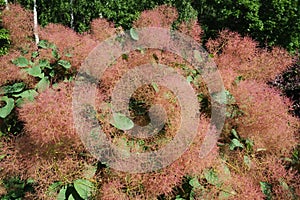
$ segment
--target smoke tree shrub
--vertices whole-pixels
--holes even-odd
[[[97,42],[92,39],[89,35],[78,34],[73,30],[62,25],[58,24],[50,24],[40,30],[40,40],[46,40],[51,43],[55,44],[63,60],[68,60],[71,64],[73,69],[78,69],[91,50],[97,45]]]
[[[91,23],[91,32],[90,30],[93,39],[100,42],[103,41],[109,37],[115,34],[117,30],[116,29],[113,23],[103,18],[96,18],[98,19],[94,19]]]
[[[139,19],[133,22],[133,26],[141,28],[142,27],[159,27],[170,28],[174,21],[178,18],[178,14],[177,10],[173,7],[172,7],[165,5],[161,5],[163,6],[159,6],[152,10],[143,11],[140,16]]]
[[[3,27],[9,30],[10,38],[12,46],[12,48],[17,49],[22,49],[26,50],[31,49],[35,47],[33,40],[33,15],[30,11],[23,9],[20,5],[16,4],[10,4],[8,11],[7,9],[3,11],[2,16],[2,23]]]
[[[29,85],[32,86],[32,83],[35,81],[25,72],[21,71],[21,69],[11,62],[13,60],[20,56],[20,53],[17,51],[10,51],[9,54],[1,56],[0,59],[0,69],[1,67],[0,74],[0,86],[15,82],[23,81]]]
[[[287,111],[290,104],[287,99],[283,99],[277,91],[268,87],[266,84],[258,83],[254,81],[242,81],[231,91],[235,98],[240,109],[243,111],[244,115],[239,118],[243,123],[238,123],[238,128],[237,130],[243,138],[250,138],[254,141],[255,145],[254,144],[255,149],[265,149],[267,152],[279,155],[285,155],[289,153],[297,143],[296,136],[296,128],[299,121],[290,115],[289,115]]]
[[[48,89],[37,97],[35,102],[25,104],[19,111],[19,116],[21,120],[25,122],[25,131],[27,131],[32,140],[38,143],[45,144],[53,142],[62,142],[67,140],[71,140],[76,141],[77,135],[73,126],[72,111],[72,83],[59,83],[55,89],[50,88]]]
[[[284,71],[287,67],[293,63],[293,59],[292,58],[287,51],[279,47],[275,47],[271,50],[263,49],[257,47],[259,44],[248,37],[242,37],[237,33],[226,30],[221,32],[218,38],[214,40],[209,40],[206,45],[210,53],[214,56],[214,60],[218,66],[220,70],[227,69],[231,69],[238,73],[238,75],[246,79],[248,78],[263,82],[274,80],[277,75]]]
[[[299,176],[280,161],[289,155],[298,142],[297,133],[299,122],[287,113],[290,102],[281,96],[277,90],[269,88],[266,83],[274,78],[279,73],[286,69],[292,60],[285,50],[276,47],[270,50],[258,48],[257,43],[248,37],[242,37],[237,33],[223,31],[217,39],[208,41],[207,47],[222,74],[228,97],[232,100],[227,106],[240,113],[227,120],[220,142],[206,158],[199,158],[200,148],[210,123],[207,113],[202,113],[197,135],[190,147],[180,158],[165,168],[155,172],[140,174],[121,173],[106,166],[98,169],[94,180],[98,186],[96,199],[154,199],[160,197],[174,199],[177,193],[176,188],[183,187],[184,180],[190,177],[199,182],[199,188],[194,190],[196,199],[205,196],[209,198],[218,198],[224,195],[224,191],[230,191],[228,199],[239,199],[245,197],[252,199],[266,199],[266,191],[262,190],[262,186],[272,185],[272,197],[280,199],[286,199],[299,194]],[[72,82],[60,82],[39,94],[33,102],[27,103],[21,108],[17,110],[18,116],[24,123],[23,134],[13,139],[1,138],[0,156],[5,151],[5,157],[0,159],[1,165],[0,174],[2,178],[17,175],[23,178],[33,178],[36,182],[36,199],[55,199],[57,192],[49,196],[48,189],[54,183],[67,185],[84,176],[84,170],[96,162],[84,148],[73,127],[72,110]],[[119,145],[132,152],[144,152],[158,149],[174,137],[180,123],[180,107],[175,95],[166,88],[159,86],[147,85],[139,88],[132,96],[130,115],[135,123],[146,124],[150,121],[146,115],[150,105],[157,102],[166,108],[168,120],[163,130],[166,136],[145,140],[140,145],[109,122],[111,113],[109,108],[110,98],[114,86],[129,69],[147,63],[158,63],[170,66],[183,76],[190,76],[193,69],[184,59],[167,52],[145,49],[140,51],[134,51],[122,56],[105,72],[99,85],[96,102],[97,117],[105,133],[115,145]],[[58,24],[52,24],[40,29],[40,38],[55,44],[62,59],[70,61],[74,70],[78,69],[88,54],[97,44],[118,31],[113,24],[103,19],[95,19],[91,24],[90,33],[79,34],[70,29]],[[133,23],[136,28],[152,26],[171,29],[178,17],[177,10],[169,6],[160,6],[152,10],[148,10],[142,13],[140,19]],[[30,82],[30,78],[22,75],[17,67],[5,60],[15,58],[21,55],[29,59],[33,50],[28,53],[12,52],[3,58],[3,70],[0,79],[2,85],[12,82],[22,80]],[[192,20],[175,26],[182,32],[200,42],[203,31],[197,22]],[[192,77],[194,90],[203,96],[208,96],[208,92],[201,78]],[[230,149],[228,141],[232,141],[231,129],[236,131],[242,147]],[[52,50],[39,48],[38,60],[47,59],[51,62]],[[143,109],[142,115],[138,115],[135,109]],[[247,146],[246,139],[252,140],[253,144]],[[208,104],[204,106],[209,110],[209,98],[207,97]],[[145,102],[141,105],[134,105],[139,102]],[[36,79],[30,83],[35,85]],[[169,98],[163,98],[165,93]],[[16,40],[22,40],[23,36]]]

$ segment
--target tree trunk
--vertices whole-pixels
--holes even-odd
[[[70,15],[71,17],[70,26],[73,30],[74,28],[74,19],[73,4],[73,0],[70,0],[70,7],[71,11]]]
[[[5,4],[5,9],[8,10],[9,10],[8,0],[4,0]]]
[[[36,0],[32,0],[34,1],[34,31],[35,43],[37,44],[39,43],[38,28],[37,12],[37,7]]]

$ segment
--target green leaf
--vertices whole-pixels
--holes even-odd
[[[90,197],[92,192],[94,188],[94,187],[93,183],[87,180],[83,179],[78,179],[74,181],[74,187],[80,196],[80,197],[84,199],[88,199],[89,195]]]
[[[139,36],[137,32],[134,28],[131,28],[130,31],[130,35],[132,39],[137,41],[138,39],[139,41]]]
[[[22,91],[24,89],[25,85],[22,81],[21,83],[14,83],[16,84],[1,87],[0,91],[0,95],[13,93],[17,93]]]
[[[192,76],[188,76],[187,78],[187,82],[190,83],[193,81],[193,77]]]
[[[38,48],[39,47],[46,49],[50,46],[49,45],[48,41],[44,40],[40,40],[38,44]]]
[[[279,180],[280,184],[283,188],[285,190],[289,190],[290,189],[288,185],[284,180],[285,179],[281,178]]]
[[[220,191],[218,198],[220,200],[224,199],[228,199],[232,196],[237,194],[236,191],[234,191],[230,185],[225,186],[223,189],[222,187],[222,191]]]
[[[175,199],[176,200],[187,200],[185,199],[180,197],[180,195],[177,195]]]
[[[40,60],[39,59],[39,64],[36,66],[38,66],[42,69],[46,68],[51,69],[52,69],[52,66],[51,66],[49,61],[44,59]]]
[[[63,183],[61,182],[55,182],[51,184],[48,188],[47,192],[49,196],[51,196],[55,194],[56,194],[57,191],[62,187]]]
[[[60,57],[57,50],[55,49],[52,50],[52,55],[55,59],[59,59]]]
[[[251,161],[249,157],[248,156],[244,156],[244,160],[243,158],[245,165],[247,165],[250,169],[251,165]]]
[[[244,146],[239,140],[234,138],[234,139],[231,140],[231,142],[229,146],[230,146],[230,150],[234,150],[237,146],[238,147],[244,148]]]
[[[32,52],[31,56],[32,58],[36,58],[39,54],[39,52],[37,51],[33,51],[35,52]]]
[[[159,92],[159,88],[157,84],[154,82],[153,81],[152,86],[154,89],[157,94]]]
[[[271,193],[272,195],[272,185],[266,182],[260,182],[260,186],[263,193],[266,197],[267,200],[271,200],[272,198]]]
[[[63,60],[59,60],[58,63],[60,65],[66,69],[72,68],[71,67],[71,65],[69,61]]]
[[[247,138],[245,141],[246,147],[248,151],[251,151],[253,149],[254,143],[251,139]]]
[[[238,134],[235,129],[232,129],[231,132],[236,139],[240,139],[239,138]]]
[[[210,169],[204,172],[204,176],[208,183],[212,184],[213,185],[218,185],[219,181],[217,174],[213,169]]]
[[[44,77],[37,83],[36,88],[38,91],[40,93],[44,91],[48,88],[49,88],[50,84],[50,82],[47,76],[45,77]]]
[[[0,98],[0,101],[4,101],[6,104],[5,106],[0,108],[0,116],[1,118],[5,118],[10,114],[14,107],[14,99],[10,98],[6,97],[8,96],[4,96]]]
[[[68,200],[75,200],[75,199],[72,194],[68,197]]]
[[[68,57],[72,57],[72,54],[70,53],[66,53],[65,56]]]
[[[19,67],[27,67],[29,65],[29,61],[24,57],[20,56],[22,57],[18,57],[17,59],[12,60],[12,63]]]
[[[4,154],[0,155],[0,161],[6,157],[7,155],[8,154]]]
[[[55,75],[55,70],[51,70],[53,71],[50,71],[49,75],[50,77],[54,77]]]
[[[48,43],[48,48],[53,49],[53,50],[57,48],[55,44],[51,43]]]
[[[38,66],[34,66],[34,67],[26,69],[27,73],[32,76],[42,78],[44,77],[44,73],[42,73],[42,71],[40,67]]]
[[[22,97],[16,100],[16,105],[17,107],[21,107],[25,101],[33,101],[34,99],[38,94],[35,90],[27,90],[23,92],[22,93],[13,95],[15,97]]]
[[[111,123],[112,125],[121,130],[128,130],[133,128],[134,126],[134,122],[130,119],[124,115],[120,113],[114,113],[113,116],[113,121]]]
[[[62,188],[61,189],[57,197],[57,200],[65,200],[66,199],[66,195],[67,187],[65,186]]]
[[[197,177],[193,177],[195,178],[192,178],[189,182],[190,185],[194,188],[201,188],[201,184],[199,182]]]

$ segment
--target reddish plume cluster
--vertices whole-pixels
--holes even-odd
[[[258,48],[258,43],[254,41],[248,37],[242,37],[237,33],[226,30],[221,32],[218,38],[214,40],[209,40],[206,45],[210,53],[214,55],[214,60],[218,66],[219,70],[232,70],[242,77],[246,79],[251,79],[266,83],[268,81],[274,80],[276,75],[277,75],[284,71],[288,66],[292,64],[293,60],[287,51],[279,47],[275,47],[271,50],[264,49]],[[225,79],[228,77],[224,73],[223,78]]]
[[[284,49],[276,47],[270,50],[259,48],[258,43],[249,38],[230,31],[222,31],[217,39],[208,41],[206,46],[218,67],[223,79],[225,88],[234,97],[234,103],[240,114],[227,120],[219,145],[215,145],[209,155],[204,158],[199,157],[201,147],[211,121],[205,115],[201,115],[197,134],[189,148],[175,161],[163,169],[151,173],[134,174],[119,172],[106,166],[98,169],[94,177],[89,180],[95,184],[95,198],[112,200],[127,199],[155,199],[160,195],[170,199],[175,199],[176,188],[181,188],[184,180],[198,180],[201,185],[192,189],[196,198],[207,197],[211,199],[220,198],[224,191],[229,199],[262,199],[266,197],[261,188],[261,182],[271,184],[273,199],[290,199],[299,194],[299,177],[292,167],[288,169],[282,158],[287,158],[299,142],[299,121],[288,114],[289,101],[281,96],[278,91],[269,87],[266,83],[287,68],[292,62],[292,58]],[[25,125],[19,137],[6,139],[1,137],[0,155],[5,152],[5,157],[0,159],[0,177],[19,176],[24,179],[33,178],[36,183],[32,199],[55,199],[57,194],[50,197],[47,193],[50,185],[55,182],[61,182],[66,185],[83,176],[83,172],[88,165],[95,164],[95,160],[84,148],[73,126],[72,103],[72,90],[75,82],[60,82],[39,93],[34,102],[27,102],[14,112]],[[140,88],[130,97],[146,107],[154,103],[160,104],[165,108],[168,118],[161,135],[143,141],[144,145],[128,146],[131,138],[110,122],[110,97],[115,85],[128,70],[146,63],[167,65],[174,68],[181,76],[193,75],[191,66],[182,58],[161,50],[140,49],[121,56],[105,71],[101,80],[97,86],[96,115],[104,131],[115,146],[120,142],[130,149],[131,153],[155,150],[161,147],[173,138],[180,125],[181,108],[177,98],[169,89],[159,86],[148,85]],[[33,42],[32,13],[23,9],[18,5],[11,5],[9,10],[3,12],[3,26],[10,30],[13,47],[11,53],[0,58],[0,86],[17,81],[24,81],[29,88],[34,88],[39,80],[23,72],[10,61],[22,55],[29,60],[32,52],[38,49],[40,60],[53,58],[51,49],[36,48]],[[109,37],[120,32],[122,28],[115,28],[113,23],[101,18],[91,21],[91,31],[80,35],[71,29],[58,24],[49,24],[39,30],[40,38],[54,44],[63,60],[71,61],[73,71],[78,70],[92,49]],[[140,18],[133,23],[133,27],[138,28],[148,27],[171,28],[178,17],[177,9],[164,5],[141,13]],[[178,30],[200,43],[203,32],[196,20],[178,24]],[[230,131],[233,127],[236,131],[245,147],[230,149],[229,144],[232,139]],[[204,88],[202,78],[194,78],[193,88],[201,95],[208,95],[208,88]],[[135,122],[147,124],[147,119],[144,115],[138,116],[131,110]],[[210,170],[216,172],[218,180],[212,180],[205,172]],[[246,148],[245,139],[253,141],[251,148]],[[16,50],[20,48],[26,49],[30,52],[24,55]],[[203,106],[205,100],[201,99],[198,104]],[[212,183],[219,180],[218,184]]]
[[[34,48],[33,37],[33,13],[29,11],[24,9],[18,4],[11,4],[8,9],[4,10],[1,17],[2,17],[2,23],[3,27],[9,30],[10,38],[11,41],[14,49],[18,49],[20,48],[27,49]]]

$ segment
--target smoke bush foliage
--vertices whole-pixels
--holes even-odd
[[[238,119],[244,123],[239,123],[237,130],[243,138],[250,138],[254,141],[255,145],[254,144],[255,149],[263,149],[267,152],[280,156],[281,155],[288,155],[297,144],[295,128],[299,121],[290,115],[289,115],[287,111],[290,104],[287,99],[283,99],[277,91],[268,87],[266,84],[262,84],[251,81],[243,81],[231,90],[234,96],[240,109],[243,111],[244,115]]]
[[[30,49],[30,46],[32,49],[33,43],[33,14],[29,11],[22,8],[21,6],[17,4],[18,5],[10,5],[10,9],[8,10],[4,10],[2,14],[2,23],[3,27],[9,30],[11,43],[13,48],[18,49],[22,49],[26,50]]]
[[[199,151],[210,122],[205,113],[201,116],[197,135],[190,147],[180,158],[165,168],[155,172],[140,174],[121,173],[99,163],[95,174],[91,179],[97,187],[95,199],[154,199],[158,198],[174,199],[179,192],[173,188],[180,188],[189,196],[215,198],[221,198],[226,193],[228,199],[238,199],[245,197],[252,199],[268,198],[269,193],[275,199],[297,199],[299,195],[299,177],[292,166],[286,165],[284,161],[299,142],[299,120],[288,114],[289,101],[281,96],[278,90],[270,88],[266,83],[288,68],[293,62],[292,57],[282,48],[263,49],[258,47],[258,43],[247,37],[228,31],[222,31],[218,38],[209,40],[206,47],[216,63],[223,78],[227,92],[239,114],[229,119],[223,132],[234,129],[235,135],[243,145],[233,149],[229,148],[232,138],[229,133],[223,133],[219,145],[204,159],[199,158]],[[19,176],[23,179],[32,178],[36,181],[34,199],[54,199],[57,193],[52,196],[48,195],[50,184],[60,182],[64,185],[84,176],[85,169],[96,163],[91,155],[85,151],[73,127],[72,110],[72,82],[61,82],[38,94],[34,102],[28,102],[17,110],[18,116],[24,123],[23,134],[16,138],[0,137],[0,173],[1,177]],[[88,53],[98,44],[109,36],[123,30],[114,28],[114,24],[102,18],[92,20],[90,33],[79,34],[71,29],[59,24],[49,24],[39,30],[41,39],[54,43],[62,59],[70,61],[74,70],[78,70]],[[16,51],[11,51],[8,55],[1,57],[0,86],[20,79],[32,86],[37,81],[23,74],[9,61],[21,55],[29,60],[32,52],[40,52],[38,59],[49,58],[52,52],[32,46],[32,33],[31,13],[24,11],[19,5],[12,5],[11,10],[7,12],[5,22],[12,36]],[[98,103],[109,103],[111,91],[114,85],[127,70],[147,62],[154,62],[171,66],[182,75],[187,76],[192,68],[183,58],[178,58],[170,53],[157,50],[144,50],[143,52],[135,51],[121,57],[105,73],[98,87]],[[101,118],[110,115],[97,104],[97,116],[106,134],[115,145],[119,140],[134,152],[138,151],[138,147],[148,151],[163,146],[165,140],[172,138],[180,123],[180,109],[175,98],[163,99],[158,95],[169,90],[158,87],[159,93],[147,86],[139,88],[133,97],[148,104],[157,101],[167,107],[168,122],[163,131],[168,138],[163,138],[157,143],[145,140],[142,146],[129,146],[129,139],[121,132]],[[196,20],[176,23],[180,16],[174,7],[160,6],[152,10],[147,10],[140,14],[140,18],[133,22],[133,27],[143,27],[152,26],[170,28],[176,28],[200,42],[203,31]],[[194,182],[192,192],[184,187],[184,181],[189,176]],[[16,24],[11,24],[9,20],[20,24],[17,20],[24,20],[23,31]],[[195,89],[204,96],[207,92],[207,88]],[[27,48],[28,54],[24,53],[24,46],[31,46]],[[201,87],[203,83],[199,79],[195,80]],[[252,140],[251,144],[243,142]]]
[[[214,60],[218,66],[220,70],[226,69],[230,69],[236,72],[240,76],[245,79],[251,79],[256,80],[260,82],[267,82],[275,79],[276,75],[281,74],[286,68],[293,63],[293,59],[286,50],[282,49],[284,48],[275,47],[271,50],[258,48],[258,43],[254,41],[248,37],[242,37],[237,33],[226,30],[220,32],[220,34],[218,38],[214,40],[210,39],[206,45],[210,53],[214,55]],[[226,75],[224,78],[226,79]]]
[[[62,142],[68,140],[72,140],[76,141],[77,135],[73,126],[72,111],[71,103],[72,97],[72,84],[61,83],[54,89],[50,88],[44,92],[39,95],[34,103],[28,103],[22,107],[19,111],[19,115],[21,120],[25,122],[25,131],[30,133],[29,137],[31,137],[33,141],[43,144],[51,142]]]

